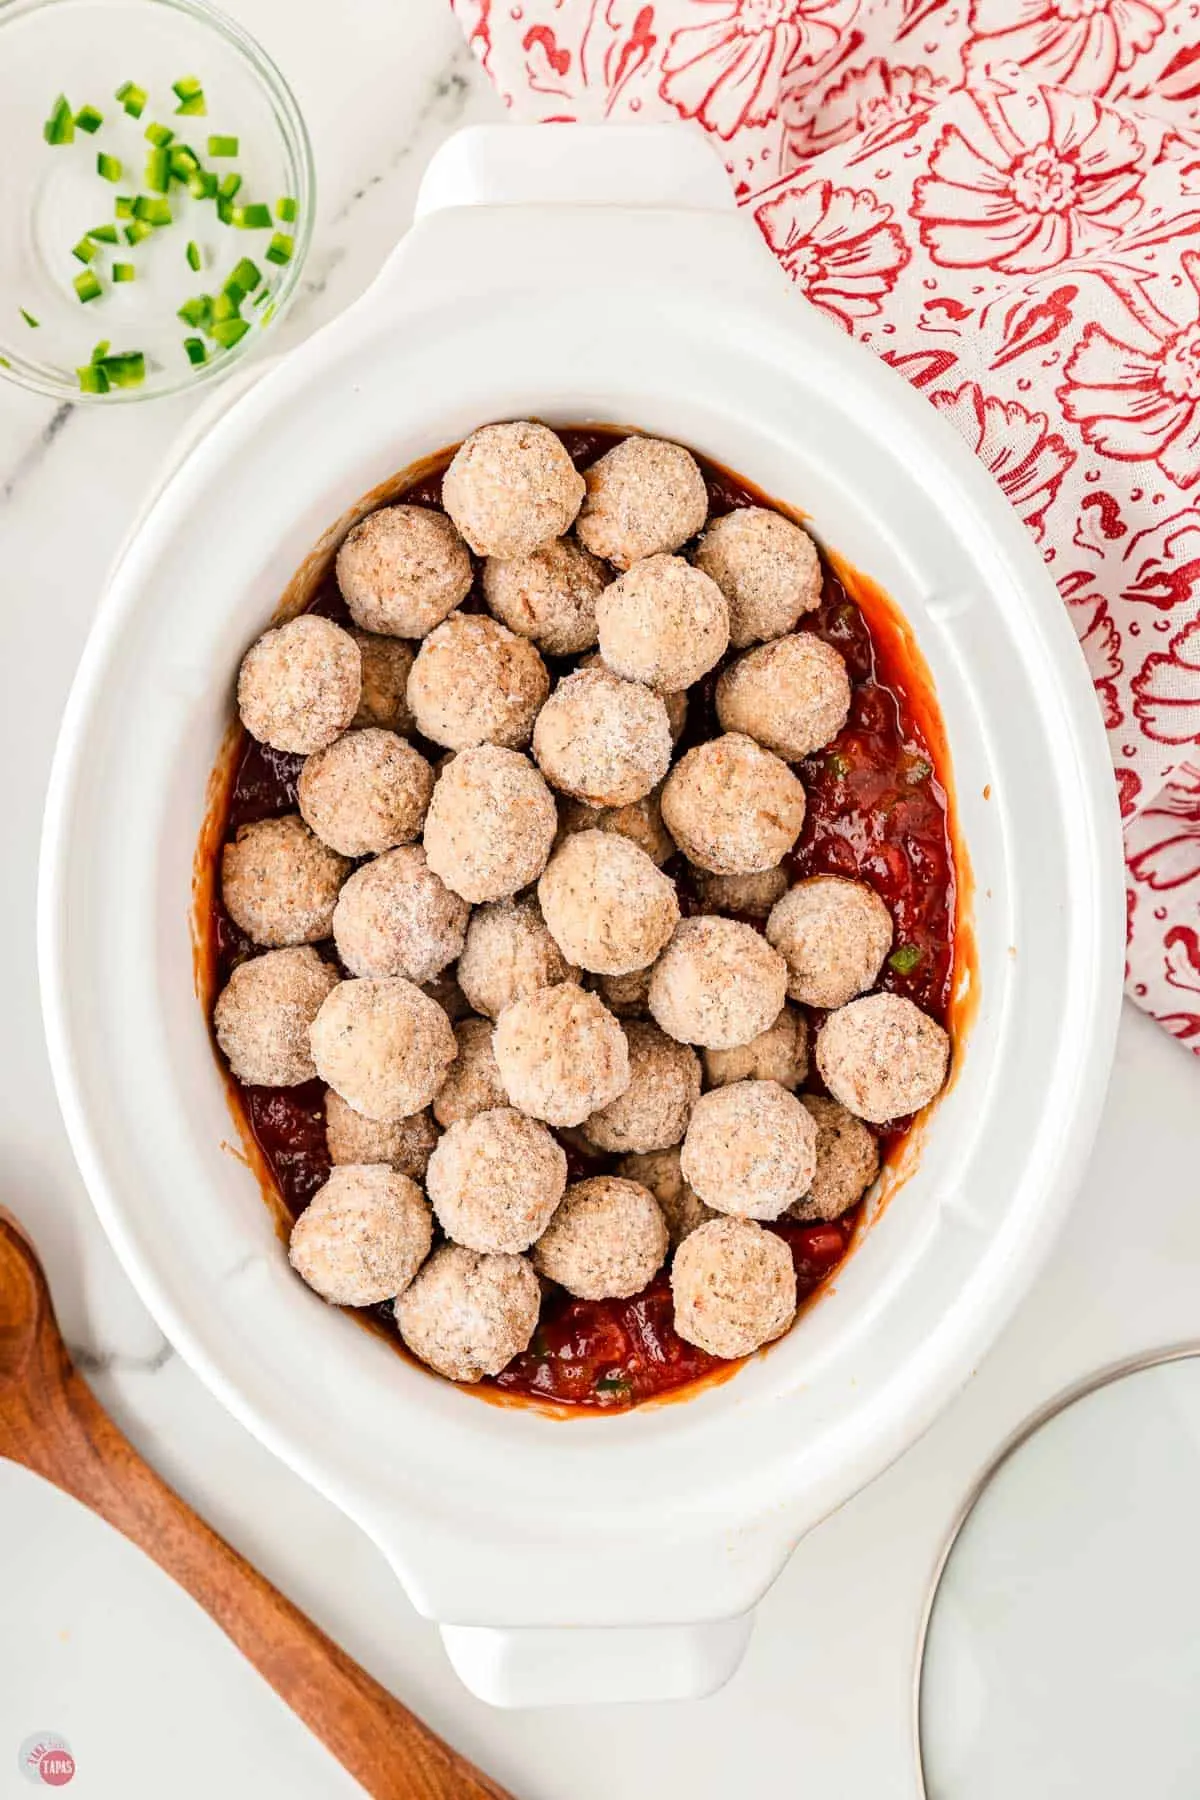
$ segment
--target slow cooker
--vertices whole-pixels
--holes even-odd
[[[960,1388],[1030,1282],[1079,1176],[1103,1100],[1119,1008],[1124,916],[1119,831],[1108,752],[1082,655],[1037,549],[997,488],[934,409],[790,290],[703,140],[683,128],[542,126],[467,130],[442,149],[425,177],[414,226],[356,305],[233,396],[166,479],[113,569],[66,711],[47,804],[40,903],[40,967],[52,1064],[72,1145],[108,1235],[159,1324],[231,1412],[372,1536],[474,1692],[500,1705],[696,1695],[718,1686],[738,1664],[757,1602],[803,1534],[898,1457]],[[954,1082],[910,1146],[901,1181],[835,1280],[781,1345],[683,1403],[564,1423],[533,1411],[487,1406],[413,1367],[294,1280],[252,1174],[230,1149],[231,1119],[194,978],[189,889],[210,776],[233,715],[231,673],[305,559],[325,556],[359,500],[398,470],[492,418],[626,422],[691,445],[807,515],[819,540],[882,585],[904,615],[933,677],[950,748],[974,955]]]

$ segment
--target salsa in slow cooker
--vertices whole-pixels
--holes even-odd
[[[808,796],[804,826],[786,865],[793,879],[828,873],[869,883],[893,914],[895,944],[877,986],[910,999],[940,1024],[950,1026],[958,897],[946,754],[934,697],[912,641],[890,602],[872,584],[822,554],[823,588],[819,605],[803,625],[839,652],[851,676],[852,696],[848,721],[831,743],[795,766]],[[558,1288],[546,1293],[533,1342],[500,1373],[475,1385],[477,1392],[497,1400],[529,1401],[563,1409],[621,1410],[720,1378],[737,1368],[685,1341],[675,1332],[669,1276],[665,1266],[644,1290],[631,1299],[581,1300]],[[240,1126],[254,1139],[274,1193],[289,1219],[297,1218],[330,1175],[321,1081],[288,1088],[245,1087],[229,1075],[231,1098]],[[274,750],[243,733],[228,765],[228,778],[204,841],[211,874],[224,846],[246,824],[295,811],[301,758]],[[785,1241],[793,1258],[800,1306],[833,1276],[854,1241],[862,1204],[832,1222],[804,1223],[784,1217],[765,1226]],[[230,920],[221,903],[218,878],[204,884],[211,896],[203,952],[206,991],[214,992],[255,948]],[[739,477],[699,456],[713,515],[752,505],[788,513]],[[722,664],[694,691],[681,751],[714,735],[713,689]],[[591,426],[558,432],[581,471],[626,434]],[[390,498],[437,508],[448,451]],[[308,609],[344,624],[348,612],[330,571]],[[571,1181],[613,1168],[616,1158],[583,1154],[575,1137],[567,1146]],[[901,1118],[878,1130],[884,1166],[895,1163],[911,1125]],[[685,917],[698,906],[681,856],[668,863]],[[360,1313],[403,1350],[390,1304]],[[463,609],[484,611],[478,579]],[[435,761],[442,750],[415,741]],[[815,1068],[807,1086],[822,1091]],[[556,673],[570,667],[570,660],[556,659]],[[320,952],[336,962],[332,942]]]

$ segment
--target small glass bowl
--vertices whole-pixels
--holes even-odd
[[[187,391],[228,372],[279,318],[296,288],[312,235],[315,183],[310,143],[296,101],[278,70],[252,38],[204,0],[0,0],[0,372],[28,388],[65,400],[112,404]],[[219,221],[214,203],[172,180],[167,196],[173,220],[130,245],[116,199],[147,194],[148,127],[157,122],[219,177],[237,172],[243,180],[233,204],[266,203],[272,216],[269,228],[243,229]],[[217,296],[240,260],[249,259],[266,281],[239,308],[250,329],[224,349],[178,315],[179,307],[199,295]],[[114,357],[141,350],[146,360],[144,381],[97,394],[81,390],[79,372],[103,340]],[[104,116],[94,134],[75,126],[73,142],[49,145],[42,130],[61,94],[75,114],[87,104]],[[197,77],[208,109],[204,115],[180,114],[172,83]],[[148,94],[141,117],[130,117],[114,94],[129,81]],[[275,232],[292,239],[291,259],[281,266],[265,256]],[[237,137],[237,154],[229,159],[208,153],[209,135]],[[84,303],[73,283],[86,271],[94,272],[102,293]],[[98,174],[98,154],[118,158],[122,171],[115,184]],[[199,337],[208,352],[203,365],[190,362],[183,340]],[[119,243],[87,240],[89,230],[115,225]],[[287,196],[296,202],[294,223],[277,217],[278,202]],[[134,279],[113,280],[115,263],[133,265]],[[74,245],[95,248],[91,262],[75,258]],[[188,264],[189,243],[201,257],[198,271]]]

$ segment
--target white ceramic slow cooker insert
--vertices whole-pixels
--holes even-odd
[[[504,1704],[703,1693],[726,1678],[741,1656],[753,1607],[798,1538],[908,1446],[959,1387],[1022,1293],[1069,1199],[1103,1099],[1119,1003],[1123,904],[1118,830],[1108,755],[1084,664],[1062,606],[1021,523],[942,418],[898,378],[797,298],[728,194],[722,169],[702,139],[680,129],[547,127],[464,132],[434,161],[412,230],[363,299],[240,396],[170,478],[115,569],[67,709],[48,803],[40,913],[42,983],[51,1054],[67,1126],[101,1219],[151,1310],[194,1368],[246,1426],[360,1523],[387,1556],[416,1607],[441,1624],[454,1665],[477,1694]],[[296,570],[335,520],[391,474],[492,418],[628,422],[687,443],[809,516],[819,538],[884,587],[906,616],[933,675],[950,745],[960,828],[973,872],[978,1007],[950,1089],[927,1123],[916,1168],[824,1295],[776,1348],[686,1402],[564,1423],[523,1408],[489,1406],[413,1366],[295,1280],[252,1175],[232,1154],[225,1090],[194,988],[189,922],[192,864],[210,774],[232,715],[233,672]]]

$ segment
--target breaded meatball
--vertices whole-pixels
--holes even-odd
[[[717,1212],[772,1221],[808,1190],[816,1170],[816,1121],[796,1097],[772,1080],[745,1080],[706,1092],[695,1104],[681,1151],[681,1171],[700,1198]]]
[[[672,746],[679,742],[687,723],[689,695],[686,689],[661,694],[666,709]],[[606,667],[602,657],[597,652],[580,659],[577,670]]]
[[[495,1027],[493,1048],[509,1101],[528,1115],[556,1126],[576,1126],[623,1093],[630,1083],[629,1053],[624,1031],[598,998],[570,982],[539,990],[505,1009]]]
[[[558,684],[538,715],[533,731],[533,753],[546,779],[557,789],[596,806],[623,806],[646,796],[663,779],[670,764],[672,741],[666,708],[661,697],[641,684],[624,681],[601,665],[567,675]]]
[[[443,478],[443,504],[468,544],[478,555],[505,558],[526,557],[562,536],[574,521],[583,499],[584,484],[561,441],[546,426],[526,420],[484,426],[470,435],[456,453]]]
[[[537,713],[549,693],[549,675],[536,647],[490,617],[457,613],[426,638],[416,657],[408,683],[408,701],[419,731],[433,742],[458,750],[489,742],[516,749],[528,745]]]
[[[648,967],[626,974],[596,976],[589,984],[600,996],[607,1007],[619,1018],[647,1016],[649,990],[652,968]]]
[[[342,1306],[365,1307],[395,1298],[408,1286],[432,1248],[432,1220],[429,1206],[415,1181],[385,1165],[352,1164],[337,1166],[293,1225],[288,1256],[294,1270],[325,1300]]]
[[[459,1121],[468,1120],[485,1111],[508,1105],[508,1095],[500,1076],[494,1053],[492,1023],[487,1019],[468,1017],[457,1022],[453,1030],[458,1051],[433,1102],[433,1112],[438,1124],[445,1128]]]
[[[424,850],[418,845],[403,845],[363,864],[344,884],[333,915],[333,933],[341,962],[352,975],[379,977],[403,976],[419,985],[433,979],[458,957],[464,943],[470,907],[429,869]]]
[[[785,1001],[787,970],[783,960],[750,925],[725,918],[702,916],[683,920],[653,969],[649,992],[649,1011],[662,1029],[679,1041],[714,1049],[729,1049],[749,1043],[776,1019]]]
[[[312,1079],[316,1073],[309,1042],[309,1029],[329,993],[338,985],[338,973],[309,946],[274,949],[237,965],[215,1004],[213,1018],[217,1040],[237,1080],[252,1086],[291,1087]]]
[[[681,1174],[679,1148],[623,1156],[617,1164],[618,1175],[641,1184],[649,1190],[658,1203],[667,1225],[672,1249],[676,1249],[690,1233],[709,1220],[720,1216],[702,1202]]]
[[[826,1221],[836,1219],[857,1204],[878,1174],[880,1165],[879,1143],[868,1127],[835,1100],[807,1093],[799,1098],[817,1123],[817,1167],[808,1192],[788,1208],[788,1215],[802,1221]]]
[[[453,1024],[470,1015],[472,1009],[453,974],[446,972],[430,981],[420,984],[423,992],[440,1006]]]
[[[679,691],[692,685],[717,664],[728,645],[728,607],[716,582],[678,556],[655,555],[638,562],[603,591],[595,605],[600,647],[605,665],[626,680],[641,682],[663,692]]]
[[[675,551],[702,529],[709,509],[704,478],[693,456],[682,446],[652,437],[630,436],[602,455],[585,473],[587,491],[575,533],[588,550],[624,571],[640,559],[659,553]]]
[[[371,513],[349,532],[336,558],[336,579],[354,622],[365,631],[415,640],[428,634],[466,598],[474,576],[468,550],[447,516],[428,507],[398,504]]]
[[[577,981],[581,971],[566,960],[547,927],[537,901],[531,895],[518,899],[501,900],[478,908],[472,913],[458,967],[458,980],[471,1007],[493,1021],[513,1001],[565,980]]]
[[[800,527],[770,509],[751,507],[738,509],[711,522],[696,550],[695,562],[721,587],[730,608],[730,642],[736,649],[792,631],[800,617],[818,607],[822,590],[822,573],[815,543]]]
[[[684,732],[688,718],[689,698],[687,690],[681,690],[663,696],[667,712],[669,729],[673,748],[678,744]]]
[[[795,1318],[797,1299],[796,1271],[786,1242],[748,1219],[724,1218],[712,1220],[691,1233],[676,1253],[671,1273],[677,1335],[713,1355],[730,1360],[746,1356],[786,1333]]]
[[[584,1121],[583,1134],[598,1150],[610,1153],[645,1152],[665,1149],[680,1143],[701,1090],[700,1061],[692,1049],[668,1037],[653,1023],[633,1021],[624,1026],[629,1051],[630,1083],[624,1093]]]
[[[651,964],[672,935],[680,916],[674,885],[634,843],[622,836],[601,831],[587,831],[568,837],[550,860],[538,883],[538,896],[546,924],[565,957],[585,970],[603,974],[627,974]]]
[[[944,1029],[909,1000],[889,993],[874,993],[849,1003],[827,1017],[817,1035],[815,1053],[817,1067],[830,1093],[859,1118],[878,1125],[914,1112],[931,1102],[946,1084],[951,1043]]]
[[[615,833],[628,839],[646,853],[660,869],[675,853],[676,847],[662,821],[660,791],[656,789],[638,800],[621,807],[592,807],[581,801],[566,799],[559,804],[559,842],[576,833],[594,830]]]
[[[673,838],[691,862],[708,871],[721,874],[755,874],[774,868],[793,847],[804,822],[806,802],[804,787],[784,762],[742,733],[729,733],[690,749],[667,777],[662,794],[663,819]]]
[[[297,814],[242,825],[234,841],[223,847],[221,870],[222,902],[231,920],[255,943],[267,947],[283,947],[318,941],[329,937],[338,894],[351,869],[351,863],[318,840]]]
[[[453,1381],[474,1382],[486,1375],[496,1375],[530,1344],[537,1324],[542,1294],[531,1263],[521,1256],[483,1254],[451,1243],[437,1250],[395,1304],[395,1317],[406,1348],[432,1369]]]
[[[771,1025],[745,1045],[730,1049],[705,1049],[703,1061],[708,1083],[713,1088],[744,1080],[767,1080],[776,1082],[790,1091],[798,1089],[808,1073],[808,1031],[804,1016],[791,1006],[785,1006]]]
[[[542,776],[524,754],[494,745],[483,745],[459,752],[437,778],[425,823],[424,844],[430,866],[451,889],[473,904],[507,898],[536,880],[547,863],[558,823],[554,799]]]
[[[326,1140],[331,1164],[385,1164],[416,1181],[423,1181],[430,1156],[440,1134],[429,1111],[425,1110],[396,1121],[375,1121],[358,1114],[330,1087],[325,1094]]]
[[[536,643],[544,655],[569,656],[581,653],[597,643],[596,600],[611,577],[605,565],[569,538],[559,538],[526,556],[509,559],[487,558],[483,568],[483,594],[492,613],[514,632]]]
[[[786,760],[799,760],[828,744],[846,724],[852,702],[847,666],[838,652],[812,633],[800,632],[774,640],[738,658],[721,674],[716,687],[717,718],[725,731],[745,733]]]
[[[753,874],[718,874],[699,869],[692,871],[698,897],[705,911],[765,919],[776,902],[788,889],[788,875],[786,869],[781,865]]]
[[[567,1157],[547,1127],[506,1106],[500,1106],[452,1124],[443,1135],[430,1161],[426,1187],[440,1225],[450,1239],[478,1251],[511,1255],[525,1250],[544,1232],[566,1189]]]
[[[652,1194],[640,1184],[620,1177],[598,1175],[571,1185],[544,1233],[532,1250],[534,1268],[580,1299],[624,1298],[639,1293],[652,1279],[668,1254],[669,1238],[665,1220]]]
[[[801,1004],[835,1010],[875,983],[892,944],[893,928],[888,906],[865,883],[823,874],[795,884],[773,908],[766,923],[766,938],[783,956],[788,966],[788,994]]]
[[[362,687],[359,708],[351,724],[355,727],[375,726],[406,735],[415,727],[407,702],[406,689],[415,653],[413,645],[399,638],[385,636],[356,628],[350,633],[359,647],[362,664]]]
[[[347,857],[372,855],[419,837],[434,784],[433,771],[424,757],[399,735],[378,727],[353,730],[305,760],[298,779],[298,804],[303,819],[323,842]]]
[[[279,751],[307,755],[331,743],[349,726],[358,708],[361,692],[361,655],[350,634],[330,620],[311,614],[304,614],[262,635],[244,656],[238,676],[237,701],[242,723],[251,736]]]
[[[403,978],[351,979],[335,984],[311,1024],[310,1039],[315,1072],[356,1111],[375,1121],[406,1118],[431,1104],[457,1051],[454,1034],[446,1014],[416,986]]]

